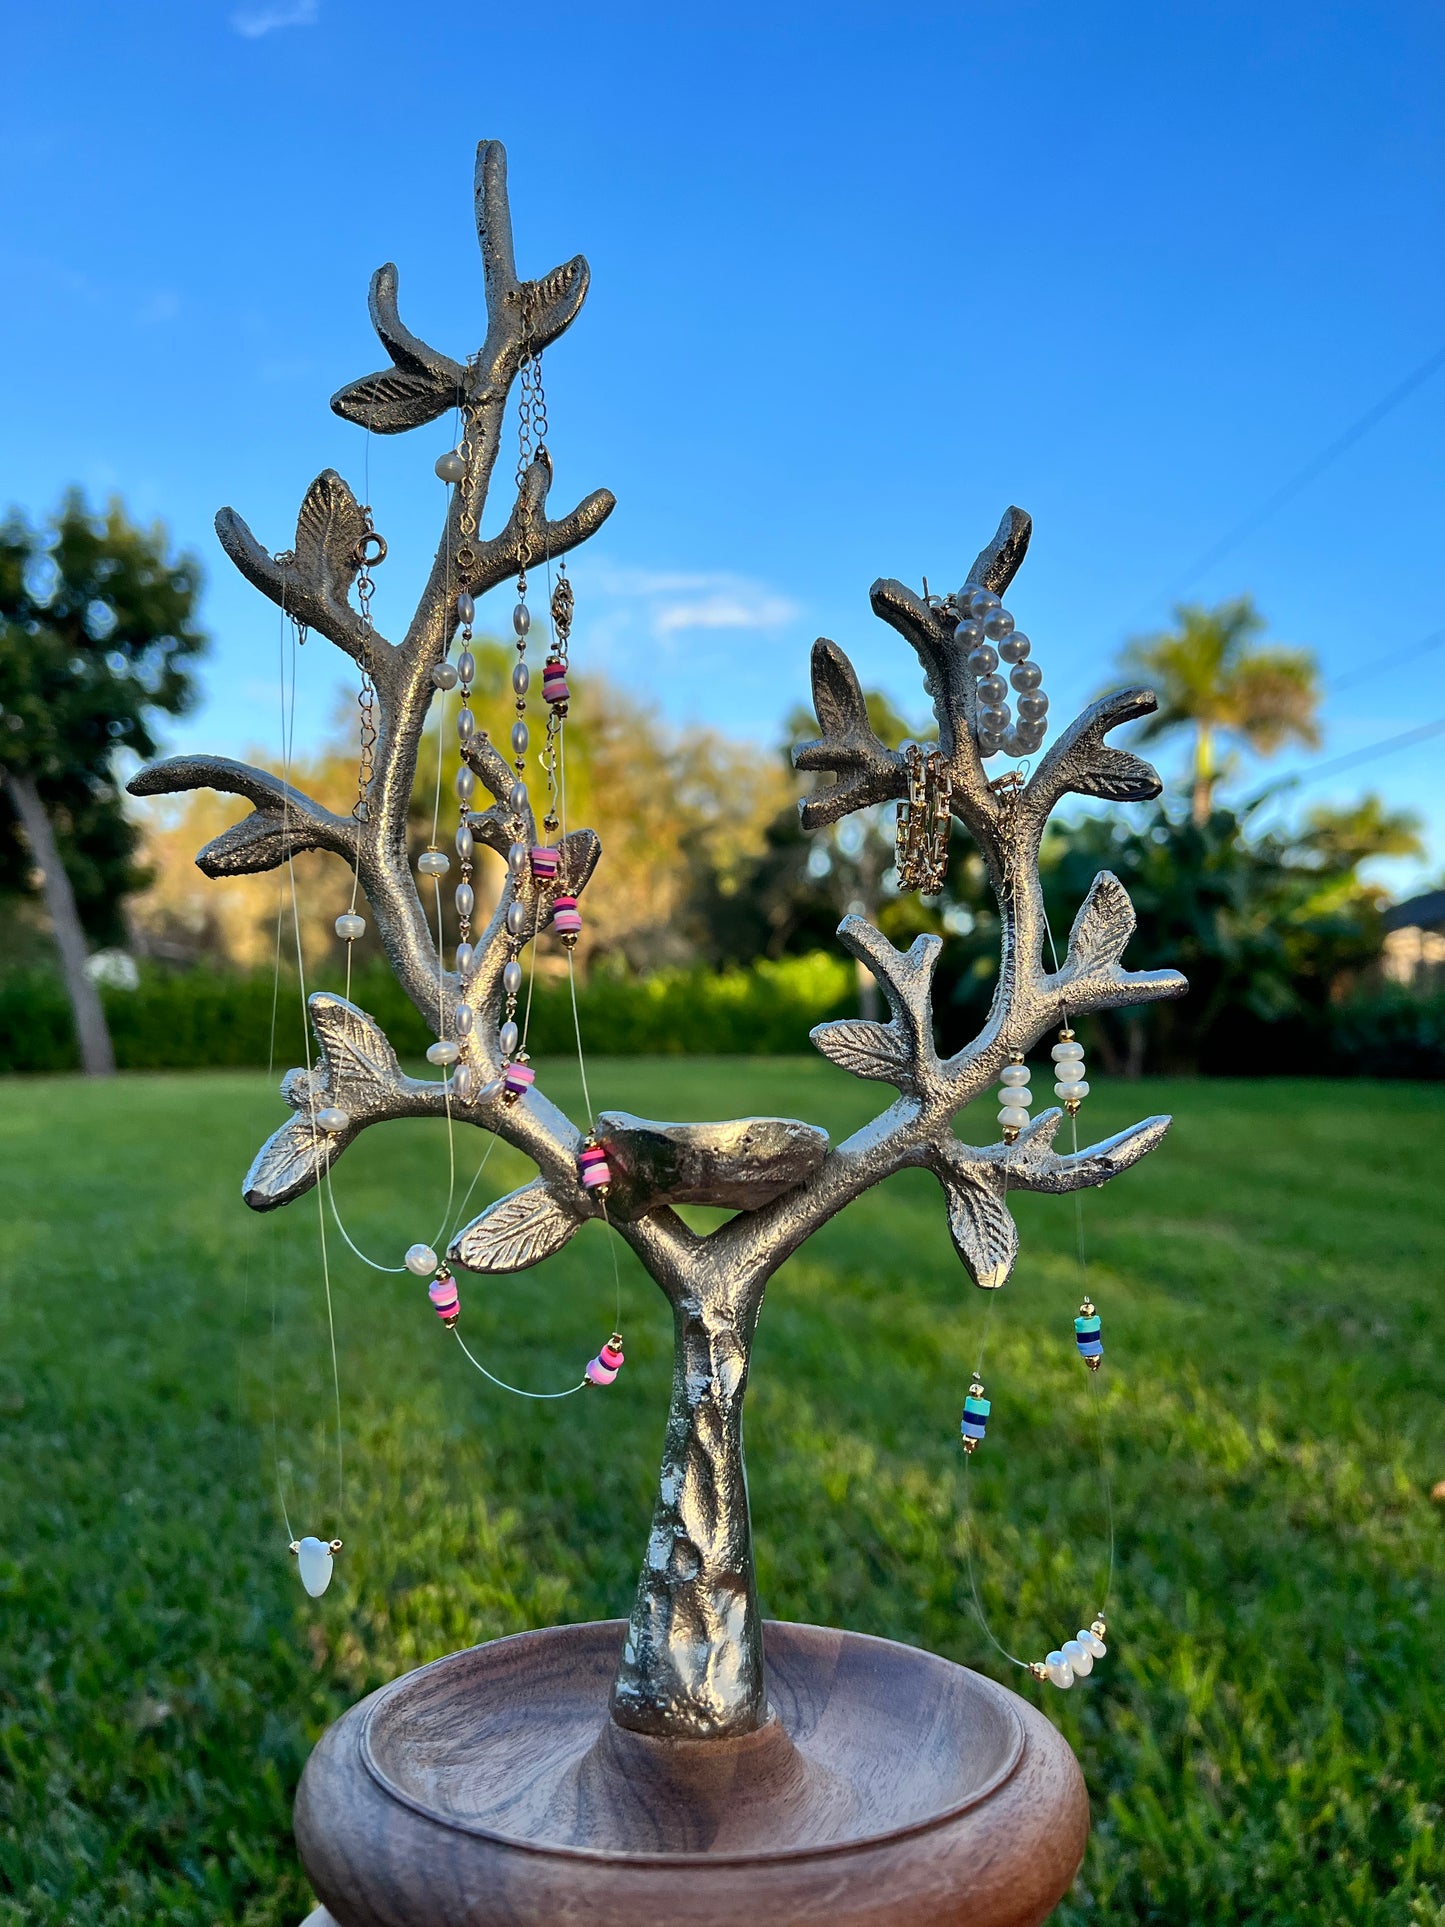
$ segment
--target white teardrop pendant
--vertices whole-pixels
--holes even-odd
[[[291,1544],[290,1549],[297,1557],[299,1574],[306,1592],[313,1598],[320,1598],[328,1589],[334,1569],[334,1553],[341,1551],[342,1543],[339,1539],[326,1542],[310,1534]]]

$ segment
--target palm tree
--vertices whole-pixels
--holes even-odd
[[[1131,642],[1122,653],[1121,664],[1131,677],[1148,683],[1159,697],[1159,707],[1140,732],[1147,739],[1184,727],[1194,730],[1192,814],[1196,826],[1208,821],[1215,787],[1223,771],[1215,743],[1220,735],[1236,738],[1260,755],[1271,755],[1291,739],[1316,748],[1321,737],[1316,717],[1321,695],[1316,660],[1311,650],[1253,645],[1266,625],[1247,594],[1209,609],[1194,604],[1176,606],[1174,630]]]

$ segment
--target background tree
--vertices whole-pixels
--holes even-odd
[[[44,898],[74,1016],[83,1069],[92,1076],[114,1072],[114,1059],[97,990],[86,968],[90,944],[120,941],[125,899],[146,881],[134,858],[140,833],[125,813],[113,763],[120,750],[148,759],[159,749],[149,722],[154,713],[179,714],[191,703],[194,688],[186,664],[206,642],[194,618],[201,577],[193,557],[171,557],[164,528],[138,529],[117,500],[99,517],[72,491],[47,529],[37,531],[13,511],[0,532],[0,889]]]
[[[1217,746],[1219,735],[1234,737],[1262,756],[1272,754],[1291,738],[1313,748],[1321,740],[1316,717],[1320,699],[1317,664],[1310,650],[1253,644],[1266,625],[1247,594],[1209,609],[1194,604],[1176,607],[1174,630],[1133,642],[1122,652],[1120,666],[1127,678],[1154,688],[1160,708],[1140,729],[1141,740],[1151,740],[1186,727],[1193,732],[1192,819],[1197,828],[1206,823],[1222,768]]]

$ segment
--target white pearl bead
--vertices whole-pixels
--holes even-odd
[[[455,687],[458,681],[458,674],[454,665],[449,661],[442,661],[434,666],[432,672],[432,682],[438,690],[448,691]]]
[[[350,943],[358,940],[364,935],[366,928],[365,920],[360,915],[349,912],[336,917],[334,928],[337,936],[344,941]]]
[[[457,450],[451,450],[446,452],[435,461],[434,470],[438,478],[449,484],[457,483],[463,480],[466,474],[466,460]]]
[[[1021,1129],[1029,1123],[1029,1113],[1026,1109],[1012,1105],[1006,1105],[998,1111],[998,1122],[1001,1127]]]
[[[351,1122],[349,1114],[339,1107],[329,1106],[316,1111],[315,1120],[318,1127],[329,1134],[336,1134],[346,1130]]]
[[[457,945],[456,956],[456,970],[464,980],[472,975],[475,965],[475,947],[467,941]]]
[[[984,635],[992,642],[996,643],[1005,639],[1011,634],[1015,626],[1014,620],[1007,610],[1000,607],[988,612],[983,619]]]
[[[1075,1638],[1064,1642],[1061,1652],[1072,1668],[1075,1677],[1086,1677],[1092,1670],[1094,1662],[1093,1655],[1083,1643]]]
[[[1030,1083],[1031,1075],[1030,1067],[1023,1064],[1008,1064],[1000,1071],[1000,1082],[1006,1086],[1026,1087]]]
[[[476,785],[476,776],[469,766],[463,765],[458,770],[455,780],[455,791],[461,803],[469,803],[474,794]]]
[[[327,1591],[333,1572],[333,1558],[328,1544],[313,1535],[307,1535],[297,1543],[298,1572],[305,1590],[312,1597],[319,1597]]]
[[[458,713],[456,719],[456,732],[459,741],[464,743],[472,741],[476,733],[476,720],[474,712],[467,708],[462,708]]]
[[[1090,1087],[1086,1079],[1070,1083],[1056,1082],[1054,1086],[1054,1095],[1062,1100],[1070,1100],[1081,1099],[1089,1094]]]
[[[435,1272],[438,1267],[437,1254],[431,1247],[423,1243],[416,1243],[409,1247],[404,1256],[404,1264],[411,1273],[418,1276],[426,1276]]]
[[[1034,1095],[1028,1087],[1005,1087],[999,1091],[999,1102],[1003,1105],[1024,1108],[1030,1107],[1034,1100]]]
[[[475,892],[472,885],[464,882],[457,886],[454,893],[455,906],[459,917],[470,918],[475,910]]]
[[[531,626],[531,614],[525,602],[519,602],[513,610],[513,625],[516,635],[523,637],[527,635]]]
[[[530,859],[530,851],[527,845],[519,840],[509,845],[507,859],[509,869],[513,877],[520,878],[528,870]]]
[[[527,920],[527,906],[519,901],[514,901],[508,908],[506,915],[506,927],[509,934],[515,937],[523,933]]]
[[[530,671],[528,666],[524,661],[519,661],[512,670],[511,681],[514,692],[518,696],[525,696],[530,686]]]
[[[470,684],[474,680],[476,669],[475,658],[471,650],[467,649],[462,652],[458,659],[456,667],[459,680],[465,684]]]
[[[521,964],[513,959],[507,962],[503,970],[503,989],[508,996],[517,996],[522,988],[523,974]]]
[[[519,720],[513,724],[510,734],[511,747],[515,755],[522,756],[528,747],[529,739],[529,732],[526,723]]]
[[[1051,1055],[1055,1062],[1062,1062],[1066,1060],[1082,1060],[1084,1056],[1083,1046],[1075,1040],[1066,1040],[1056,1043],[1051,1050]]]
[[[475,618],[475,605],[472,597],[467,591],[463,591],[458,594],[456,602],[456,610],[459,621],[465,626],[470,627]]]
[[[458,828],[455,838],[455,845],[459,858],[464,862],[470,861],[474,851],[474,838],[470,825],[464,822]]]
[[[451,1082],[453,1094],[461,1101],[467,1101],[471,1096],[475,1080],[475,1075],[471,1066],[461,1062],[455,1069]]]
[[[521,814],[527,810],[529,802],[528,793],[525,782],[520,779],[512,784],[508,797],[508,804],[511,811],[515,814]]]
[[[450,859],[444,852],[437,850],[427,850],[418,858],[416,866],[419,874],[431,877],[442,877],[448,873],[450,866]]]
[[[1089,1629],[1081,1629],[1077,1635],[1077,1640],[1091,1655],[1093,1659],[1100,1659],[1107,1655],[1107,1647],[1103,1640]]]
[[[1045,1662],[1049,1678],[1054,1685],[1062,1689],[1070,1688],[1074,1682],[1074,1672],[1069,1662],[1062,1651],[1054,1651],[1047,1655]]]
[[[441,1040],[428,1047],[426,1054],[428,1061],[434,1065],[440,1066],[454,1063],[460,1055],[458,1047],[455,1043],[447,1040]]]
[[[1081,1060],[1073,1059],[1065,1059],[1058,1062],[1055,1074],[1057,1082],[1064,1084],[1075,1084],[1083,1081],[1085,1077],[1085,1067]]]
[[[500,1049],[504,1057],[510,1059],[517,1048],[520,1038],[518,1027],[514,1021],[503,1022],[499,1030],[498,1039]]]
[[[474,1028],[475,1016],[472,1007],[462,1002],[455,1008],[453,1021],[455,1034],[459,1038],[464,1038],[470,1035]]]

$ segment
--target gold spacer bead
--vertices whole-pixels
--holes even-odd
[[[1037,1661],[1029,1664],[1028,1670],[1038,1681],[1047,1681],[1049,1676],[1047,1666],[1043,1661]]]
[[[971,1456],[977,1448],[978,1441],[971,1437],[964,1437],[961,1442],[964,1452]]]
[[[1106,1622],[1101,1614],[1092,1621],[1090,1629],[1096,1637],[1104,1638],[1106,1631]]]
[[[1064,1109],[1071,1117],[1076,1116],[1080,1108],[1082,1100],[1075,1098],[1064,1099]]]
[[[1088,1368],[1091,1372],[1098,1373],[1103,1361],[1101,1357],[1089,1356],[1085,1361]]]
[[[1019,1127],[1005,1126],[1002,1130],[1002,1139],[1007,1144],[1013,1144],[1020,1136]]]
[[[334,1556],[340,1552],[343,1548],[343,1541],[339,1538],[334,1538],[328,1544],[328,1550]]]

